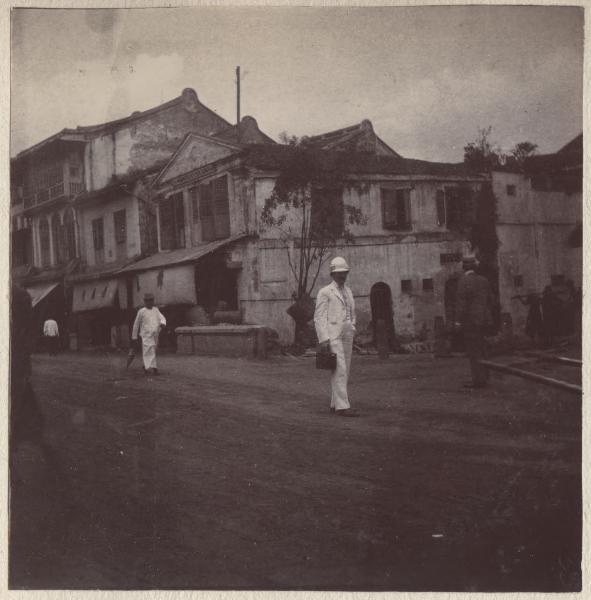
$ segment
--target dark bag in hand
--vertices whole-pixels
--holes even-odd
[[[317,351],[316,356],[316,368],[321,369],[335,371],[337,363],[337,359],[336,354],[332,352],[328,348]]]

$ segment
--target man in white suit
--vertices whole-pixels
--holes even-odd
[[[355,328],[355,305],[352,291],[345,283],[350,269],[344,258],[336,257],[330,263],[330,272],[333,282],[319,290],[316,299],[316,305],[314,319],[319,344],[322,349],[329,349],[337,355],[337,365],[332,374],[331,383],[332,391],[330,409],[340,416],[355,417],[359,416],[359,412],[351,408],[348,398],[347,387]]]
[[[139,345],[140,338],[144,365],[144,373],[149,374],[158,375],[156,356],[156,352],[160,330],[166,325],[166,320],[158,308],[154,306],[154,295],[148,292],[144,296],[144,307],[138,310],[134,323],[132,331],[132,340]]]

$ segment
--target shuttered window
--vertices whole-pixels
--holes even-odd
[[[95,263],[100,264],[104,262],[104,228],[103,217],[92,220],[93,243],[95,258]]]
[[[40,243],[41,265],[45,267],[49,266],[51,262],[50,251],[50,234],[48,220],[44,218],[39,221],[39,237]]]
[[[473,204],[472,194],[470,189],[465,187],[445,187],[445,223],[449,229],[454,229],[463,228],[467,226],[472,222]]]
[[[183,193],[179,192],[168,197],[160,202],[159,208],[160,224],[160,241],[162,250],[171,250],[185,247],[185,227],[184,210]]]
[[[198,189],[198,206],[199,220],[201,223],[201,237],[203,241],[210,241],[224,238],[230,236],[230,230],[228,184],[228,179],[225,175],[206,183],[200,185]]]
[[[383,229],[394,230],[409,230],[411,227],[410,212],[410,189],[406,188],[402,189],[396,189],[384,188],[381,191]]]

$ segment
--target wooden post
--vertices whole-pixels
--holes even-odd
[[[378,352],[379,359],[387,359],[389,354],[388,341],[388,335],[386,329],[386,323],[384,319],[378,319],[375,326],[376,328],[376,344]]]

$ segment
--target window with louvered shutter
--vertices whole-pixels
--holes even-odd
[[[44,218],[39,221],[39,239],[40,243],[41,265],[45,267],[49,266],[51,262],[50,251],[50,234],[48,220]]]
[[[230,235],[229,206],[228,188],[227,175],[213,180],[212,185],[212,189],[214,212],[214,217],[215,239],[222,239]]]
[[[211,241],[215,239],[215,234],[214,215],[211,188],[211,183],[199,185],[199,215],[201,223],[201,236],[203,241]]]
[[[381,190],[382,212],[382,221],[384,229],[393,230],[407,230],[411,228],[410,215],[410,189],[396,189],[384,188]]]
[[[161,201],[159,206],[160,224],[160,241],[162,250],[171,250],[185,247],[185,227],[184,210],[183,193],[179,192]]]

